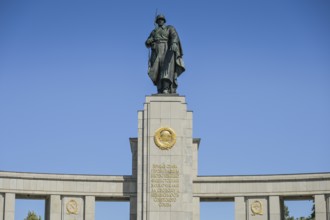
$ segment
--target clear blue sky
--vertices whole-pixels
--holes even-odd
[[[182,42],[186,71],[179,79],[178,93],[185,96],[190,110],[194,111],[194,137],[202,138],[199,153],[199,175],[231,175],[330,172],[330,2],[326,0],[294,0],[264,1],[260,0],[181,1],[63,1],[0,1],[0,170],[30,172],[85,174],[131,175],[131,155],[128,137],[137,137],[137,110],[142,110],[145,96],[157,92],[147,75],[147,63],[148,51],[143,44],[154,26],[153,21],[156,9],[167,16],[167,23],[176,27]]]

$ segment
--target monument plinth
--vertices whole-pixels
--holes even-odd
[[[187,106],[185,101],[185,97],[172,95],[164,96],[154,95],[152,96],[147,96],[144,106],[144,110],[138,112],[138,138],[135,150],[136,157],[133,163],[133,170],[137,171],[132,175],[137,177],[137,219],[143,220],[148,219],[156,220],[167,219],[193,219],[194,211],[198,211],[200,208],[194,209],[193,188],[193,179],[197,174],[197,154],[198,142],[193,140],[192,133],[192,112],[187,110]]]

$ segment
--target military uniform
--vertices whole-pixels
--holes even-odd
[[[151,55],[149,59],[149,65],[148,74],[153,82],[157,87],[158,93],[176,93],[177,83],[177,77],[185,70],[182,58],[182,50],[179,38],[177,33],[174,27],[170,26],[162,25],[154,29],[150,34],[146,42],[145,41],[146,46],[151,48]],[[161,16],[157,16],[156,21],[159,19],[163,19],[165,23],[165,17]]]

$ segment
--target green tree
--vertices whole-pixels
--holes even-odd
[[[33,211],[31,211],[33,212],[29,211],[27,217],[23,220],[41,220],[41,216],[37,216],[35,212]]]
[[[285,204],[284,207],[284,219],[287,220],[295,220],[293,216],[290,216],[289,210],[287,206]]]
[[[311,212],[312,210],[312,212],[308,219],[310,220],[314,220],[315,218],[315,203],[313,203],[313,206]]]
[[[305,220],[315,220],[315,204],[314,202],[312,207],[310,216],[307,216],[309,217],[302,219]]]
[[[299,217],[295,218],[292,216],[290,216],[289,210],[287,206],[285,204],[284,207],[284,216],[285,218],[283,219],[288,220],[315,220],[315,205],[314,203],[311,211],[312,212],[310,216],[306,217]]]

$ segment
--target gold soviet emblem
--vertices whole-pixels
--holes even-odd
[[[251,205],[252,216],[253,215],[263,215],[263,211],[262,204],[259,200],[254,201]]]
[[[155,132],[154,141],[157,146],[161,149],[164,150],[168,150],[172,148],[176,142],[176,135],[173,129],[166,127],[161,127]]]
[[[66,203],[66,209],[68,214],[77,214],[78,212],[78,205],[76,201],[72,199],[73,200],[71,200]]]

